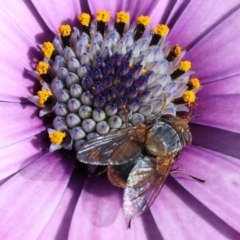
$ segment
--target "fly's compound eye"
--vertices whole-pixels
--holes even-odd
[[[189,131],[189,128],[188,121],[189,120],[185,119],[179,117],[176,117],[174,121],[172,126],[177,133],[179,134],[181,132],[185,132]]]
[[[182,147],[186,147],[186,146],[191,144],[192,140],[192,136],[190,131],[181,131],[183,132],[178,133],[180,141],[182,145]]]
[[[192,141],[192,135],[190,131],[185,131],[184,133],[183,131],[183,136],[185,141],[185,145],[190,145]]]

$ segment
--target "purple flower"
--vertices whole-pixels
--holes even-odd
[[[239,206],[240,192],[239,134],[240,124],[239,118],[240,96],[239,78],[240,70],[240,11],[238,1],[231,0],[218,2],[212,0],[200,1],[136,1],[96,1],[92,0],[84,1],[73,0],[69,1],[36,1],[13,1],[7,0],[0,3],[1,34],[0,57],[1,64],[0,99],[1,124],[0,159],[0,239],[138,239],[240,239],[240,210]],[[113,17],[118,12],[124,10],[129,12],[132,20],[141,15],[151,15],[151,23],[153,27],[160,23],[167,23],[171,30],[167,39],[173,44],[177,43],[188,51],[184,58],[191,61],[196,75],[201,81],[203,88],[198,95],[199,103],[194,114],[198,117],[192,121],[191,130],[193,137],[193,144],[183,151],[178,163],[183,172],[205,180],[204,185],[179,174],[170,176],[150,210],[132,221],[131,229],[127,229],[127,222],[123,214],[122,205],[123,192],[109,183],[105,176],[88,179],[84,167],[74,169],[76,156],[64,149],[51,153],[48,150],[50,144],[46,130],[50,125],[46,114],[44,123],[38,116],[40,110],[26,99],[41,89],[40,84],[28,74],[27,70],[32,70],[42,56],[36,45],[49,40],[58,33],[59,24],[70,24],[77,25],[76,17],[81,11],[93,14],[102,9],[110,11]],[[72,53],[70,49],[66,54],[69,58],[68,65],[76,75],[79,63],[73,59]],[[58,96],[62,102],[61,109],[55,110],[65,114],[69,93],[64,91],[64,95]],[[87,54],[82,61],[89,64],[92,60]],[[97,72],[91,73],[93,78],[100,79],[101,75]],[[77,97],[83,89],[72,88]],[[93,46],[91,50],[93,55],[100,50]],[[59,59],[54,67],[61,66],[63,59]],[[59,117],[58,126],[66,124]],[[154,72],[161,66],[151,65]],[[111,72],[113,67],[107,66],[106,72]],[[127,71],[125,66],[119,65],[123,72]],[[84,68],[80,74],[84,74],[89,70]],[[108,108],[109,115],[115,110]],[[126,82],[128,85],[132,78],[127,78]],[[73,78],[69,84],[76,83]],[[104,63],[99,60],[99,66]],[[106,86],[110,82],[106,79]],[[61,87],[57,81],[56,86]],[[97,90],[101,91],[99,84]],[[82,140],[75,132],[77,138]],[[98,107],[106,103],[102,102]]]

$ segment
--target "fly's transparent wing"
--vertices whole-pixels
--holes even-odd
[[[137,158],[141,155],[142,150],[144,146],[146,135],[146,129],[138,126],[138,127],[127,128],[122,130],[110,133],[104,136],[99,137],[90,141],[83,145],[81,149],[78,151],[77,156],[78,160],[84,163],[98,165],[107,165],[109,164],[114,165],[123,164],[133,160]]]
[[[139,216],[150,207],[156,198],[160,191],[165,181],[171,170],[174,161],[171,161],[167,158],[157,162],[155,158],[149,157],[145,157],[138,160],[136,165],[133,169],[128,178],[127,182],[127,186],[124,192],[124,202],[123,207],[125,216],[129,219],[135,218]]]

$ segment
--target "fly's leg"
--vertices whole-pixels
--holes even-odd
[[[201,183],[205,183],[207,181],[202,179],[201,179],[191,175],[183,172],[180,170],[178,170],[178,167],[176,170],[172,170],[170,173],[170,174],[174,174],[178,173],[183,175],[186,176],[187,176],[193,179],[194,180],[195,180]]]

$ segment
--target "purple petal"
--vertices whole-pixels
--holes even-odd
[[[125,9],[127,9],[131,15],[132,16],[132,20],[135,21],[138,16],[143,15],[150,15],[157,5],[159,1],[160,0],[150,0],[148,1],[141,2],[137,1],[127,1],[125,7]]]
[[[75,170],[72,175],[67,187],[65,190],[63,195],[50,221],[38,239],[40,240],[51,239],[68,239],[68,234],[71,221],[73,213],[77,203],[79,196],[80,193],[86,177],[83,173],[77,170]]]
[[[162,23],[166,23],[167,18],[169,14],[170,11],[171,13],[171,10],[175,5],[177,1],[178,0],[162,0],[160,1],[159,1],[153,10],[151,14],[151,24],[154,28],[157,24]]]
[[[127,11],[126,6],[127,2],[126,0],[120,1],[114,0],[110,1],[104,0],[100,1],[94,0],[88,0],[89,5],[90,9],[91,12],[93,16],[96,16],[96,12],[99,10],[105,10],[110,11],[111,15],[111,18],[112,16],[114,20],[116,16],[116,12],[118,12],[123,10]],[[129,13],[132,14],[132,12]],[[130,16],[132,16],[131,14]]]
[[[204,147],[206,146],[200,146],[203,147],[204,152],[208,153],[215,156],[225,160],[226,161],[230,162],[230,163],[235,165],[239,167],[240,167],[240,164],[239,157],[240,159],[239,155],[238,157],[234,157],[230,156],[225,154],[227,153],[223,153],[220,149],[221,146],[219,146],[219,149],[211,149],[213,150],[206,148]],[[194,147],[199,148],[199,145],[194,145],[196,144],[192,145]],[[218,150],[220,151],[222,152],[218,152]]]
[[[152,239],[155,240],[163,240],[163,238],[160,232],[159,226],[156,223],[149,209],[138,218],[132,220],[131,223],[131,230],[134,231],[135,231],[135,239],[146,240]]]
[[[210,0],[203,3],[199,1],[190,1],[189,5],[185,8],[183,13],[174,26],[169,36],[171,41],[173,44],[177,42],[181,47],[185,48],[191,46],[201,39],[204,36],[215,27],[235,10],[239,7],[239,2],[234,0],[227,1],[223,1],[219,2],[216,7],[216,1]],[[227,30],[224,27],[223,31]],[[220,36],[217,37],[220,38]]]
[[[35,135],[16,143],[2,149],[1,148],[0,155],[0,159],[2,159],[2,161],[0,161],[0,180],[1,180],[17,172],[25,167],[37,159],[41,156],[46,152],[46,148],[49,147],[49,143],[47,147],[48,142],[44,133],[40,133],[42,134]]]
[[[1,139],[0,148],[7,146],[20,141],[29,137],[37,134],[45,129],[41,119],[39,119],[38,114],[39,109],[32,105],[15,103],[0,102],[0,116],[3,116],[0,118],[1,134]]]
[[[211,126],[239,133],[240,131],[240,120],[239,122],[240,117],[238,109],[240,109],[240,95],[236,94],[231,94],[233,95],[223,95],[207,96],[201,99],[202,104],[198,106],[197,111],[196,109],[196,114],[198,117],[192,122],[210,126]]]
[[[58,35],[58,28],[62,23],[67,24],[65,23],[71,24],[81,12],[79,0],[64,1],[52,0],[51,1],[45,0],[37,1],[39,0],[31,0],[33,4],[37,10],[40,16],[42,16],[43,20],[46,24],[53,32],[54,33]]]
[[[240,9],[235,12],[229,17],[216,27],[197,44],[183,57],[193,62],[193,68],[200,80],[205,83],[211,81],[225,78],[233,76],[239,74],[240,72],[239,64],[240,60],[240,50],[239,46],[240,36],[240,29],[238,25],[240,21]]]
[[[11,1],[4,1],[0,3],[1,26],[2,34],[0,49],[0,56],[1,66],[0,72],[2,77],[1,84],[0,100],[7,101],[19,101],[16,97],[26,96],[32,87],[29,79],[22,79],[26,77],[24,68],[30,69],[36,66],[34,62],[37,56],[42,56],[38,50],[34,48],[36,40],[39,41],[43,41],[48,36],[49,38],[49,31],[42,21],[36,13],[31,4],[15,3]],[[45,38],[38,34],[45,32]]]
[[[196,146],[200,146],[217,152],[225,155],[225,159],[226,159],[226,155],[229,156],[240,159],[240,153],[239,149],[240,135],[239,133],[232,132],[225,130],[217,128],[202,125],[196,124],[191,124],[190,126],[191,132],[193,136],[193,140],[192,144]],[[239,166],[240,165],[240,161],[238,161]],[[238,163],[233,163],[236,164]]]
[[[84,186],[78,202],[73,216],[69,235],[69,239],[104,239],[108,240],[117,238],[118,239],[135,239],[133,231],[129,231],[128,227],[128,223],[123,214],[122,205],[122,190],[111,185],[106,177],[96,177],[88,180]]]
[[[29,59],[30,57],[32,63],[34,59],[33,60],[32,54],[36,52],[36,50],[31,51],[30,47],[35,45],[35,41],[33,37],[33,35],[31,38],[27,36],[25,32],[19,26],[15,21],[11,18],[0,8],[0,12],[1,18],[0,27],[2,32],[1,36],[0,53],[1,58],[3,56],[9,59],[10,59],[24,68],[30,68]],[[26,15],[30,17],[28,18],[30,19],[34,18],[28,14]],[[33,30],[33,34],[35,35],[36,34]],[[17,81],[17,79],[13,79],[13,80]]]
[[[203,85],[203,89],[202,90],[198,92],[197,96],[200,97],[218,95],[235,94],[239,94],[240,92],[240,88],[237,86],[240,86],[240,75],[238,75],[224,79],[219,80],[211,82],[208,82]]]
[[[17,102],[30,102],[26,99],[30,96],[36,94],[35,87],[34,85],[40,89],[40,84],[35,78],[34,81],[28,78],[30,77],[27,73],[25,77],[24,67],[20,65],[13,62],[7,58],[6,58],[2,56],[0,58],[0,66],[1,64],[0,72],[1,76],[5,76],[1,79],[0,84],[0,100],[2,101]]]
[[[0,197],[0,216],[1,214],[0,225],[1,230],[0,234],[2,239],[18,239],[20,235],[22,239],[37,239],[49,221],[59,203],[60,200],[68,183],[74,164],[74,162],[66,155],[64,156],[59,153],[50,153],[45,155],[18,173],[1,186]]]
[[[30,2],[26,0],[17,2],[14,2],[10,0],[5,0],[7,1],[1,1],[0,4],[0,8],[2,8],[4,12],[8,13],[7,14],[15,23],[22,32],[23,34],[27,35],[27,36],[30,40],[31,38],[33,45],[36,41],[41,42],[48,39],[48,41],[50,36],[51,38],[51,33],[48,27],[46,26],[34,7]],[[12,31],[12,29],[8,28],[8,31],[12,34],[10,39],[5,39],[8,41],[12,39],[13,40],[16,42],[17,33]],[[18,44],[14,44],[15,48],[19,48],[20,49]],[[13,47],[12,52],[15,51]],[[14,36],[14,39],[11,38]],[[43,33],[44,31],[44,35],[43,37]],[[2,37],[1,42],[3,39]],[[6,22],[1,22],[4,23]]]
[[[170,176],[164,187],[152,206],[151,211],[155,220],[164,239],[177,239],[182,239],[186,240],[199,239],[219,239],[223,240],[228,239],[238,239],[240,234],[230,227],[215,215],[199,201],[189,193],[179,184]],[[196,185],[201,183],[190,180]],[[219,198],[216,195],[215,198]]]
[[[184,169],[184,173],[190,174],[206,181],[204,184],[195,181],[179,174],[174,177],[184,188],[196,197],[199,201],[230,226],[240,232],[240,222],[238,221],[240,214],[239,202],[240,182],[240,167],[220,157],[205,151],[204,148],[196,148],[190,147],[184,151],[179,161],[180,169]]]
[[[175,23],[180,17],[182,13],[187,6],[190,2],[190,0],[177,0],[170,13],[169,14],[167,19],[167,23],[169,27],[172,27]]]

